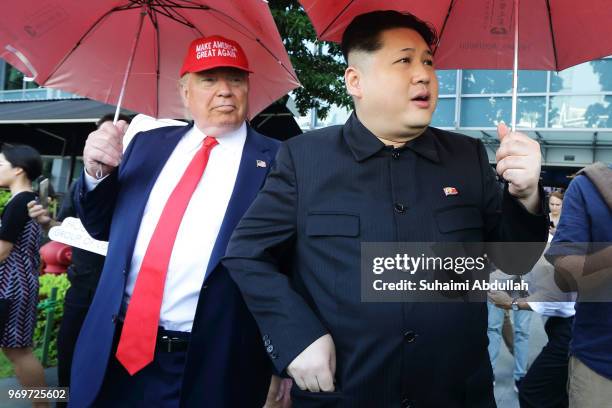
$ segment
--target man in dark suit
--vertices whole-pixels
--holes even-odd
[[[431,48],[437,38],[427,25],[410,15],[389,11],[379,11],[356,17],[345,31],[342,46],[348,65],[344,75],[347,89],[354,99],[355,111],[344,126],[329,127],[293,138],[282,145],[268,180],[234,232],[223,262],[237,283],[262,332],[266,349],[278,372],[290,375],[296,384],[291,393],[294,407],[494,407],[492,372],[487,352],[487,314],[486,303],[364,303],[360,296],[360,259],[362,242],[546,241],[548,224],[538,183],[541,158],[538,144],[522,133],[511,133],[503,124],[497,129],[502,143],[497,153],[497,172],[508,182],[503,190],[499,187],[482,143],[476,139],[428,127],[436,104],[438,89]],[[505,260],[494,259],[500,266]]]
[[[77,342],[72,369],[70,405],[76,407],[97,406],[226,407],[260,407],[265,403],[272,372],[258,329],[237,288],[220,262],[232,231],[262,185],[278,148],[277,142],[255,132],[245,123],[249,87],[247,59],[239,44],[229,39],[214,36],[195,40],[190,46],[181,71],[180,90],[185,106],[195,122],[190,126],[166,127],[137,134],[123,154],[121,145],[126,123],[106,124],[88,136],[84,152],[85,169],[76,191],[77,210],[88,232],[95,238],[109,241],[108,253],[97,291]]]

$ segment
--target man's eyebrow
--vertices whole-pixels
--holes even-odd
[[[401,51],[416,51],[416,49],[414,48],[408,47],[400,50]],[[433,53],[429,49],[425,51],[427,55],[433,56]]]

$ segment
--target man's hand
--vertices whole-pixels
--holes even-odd
[[[315,341],[299,354],[289,365],[287,369],[288,374],[292,377],[300,389],[315,392],[323,391],[328,392],[335,391],[334,378],[336,366],[335,346],[331,335],[326,334]]]
[[[83,156],[86,172],[93,177],[103,177],[109,174],[115,168],[119,165],[123,154],[123,145],[122,140],[128,126],[127,122],[119,120],[115,126],[110,122],[106,122],[97,130],[89,134],[84,149]]]
[[[292,380],[286,378],[284,379],[274,375],[272,375],[271,381],[265,404],[263,408],[291,408],[290,390],[292,385]]]
[[[488,296],[489,300],[497,307],[503,309],[507,309],[505,310],[511,309],[512,300],[509,295],[505,292],[501,291],[489,291]]]
[[[48,210],[34,200],[27,203],[28,211],[28,215],[33,219],[40,225],[45,228],[49,228],[51,225],[52,219],[49,215]]]
[[[510,132],[510,130],[505,124],[501,123],[497,127],[500,146],[496,153],[497,164],[496,168],[499,175],[509,182],[509,193],[520,201],[531,213],[537,213],[539,209],[539,203],[538,184],[541,168],[541,154],[539,144],[524,134],[519,132]]]

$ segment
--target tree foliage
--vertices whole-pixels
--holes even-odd
[[[315,108],[319,118],[325,118],[331,106],[335,105],[347,107],[351,106],[352,102],[346,91],[343,78],[345,66],[339,45],[328,42],[318,41],[314,30],[306,14],[297,0],[270,0],[269,4],[272,14],[298,77],[303,86],[293,91],[297,107],[301,115],[305,115],[310,108]]]

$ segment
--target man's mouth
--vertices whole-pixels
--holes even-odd
[[[429,108],[430,104],[430,93],[426,91],[422,91],[424,92],[420,92],[411,98],[411,101],[415,103],[418,107],[423,108]]]
[[[216,110],[224,112],[229,112],[234,110],[236,106],[232,105],[220,105],[214,108]]]

